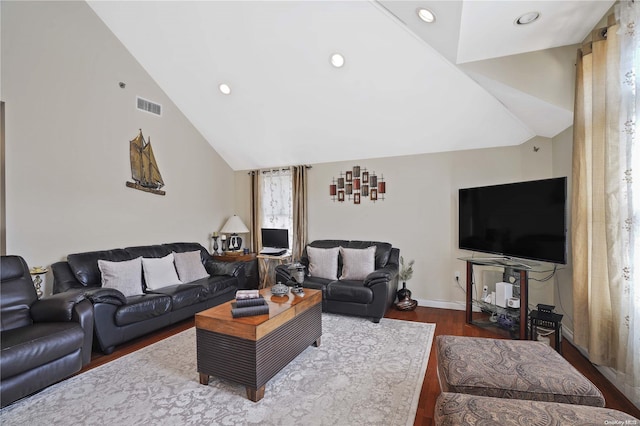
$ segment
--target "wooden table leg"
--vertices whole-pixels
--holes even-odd
[[[209,381],[209,375],[203,373],[199,373],[199,378],[200,384],[204,385],[208,385]]]
[[[263,386],[257,389],[249,388],[251,387],[246,387],[247,398],[254,402],[258,402],[260,400],[264,397],[265,389],[266,384],[265,386],[264,384]]]
[[[319,337],[313,344],[313,346],[318,347],[321,345],[321,337]]]

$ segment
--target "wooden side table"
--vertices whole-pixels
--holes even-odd
[[[227,254],[219,255],[212,255],[213,259],[224,262],[245,262],[245,272],[247,280],[247,287],[250,289],[257,289],[259,284],[258,263],[256,253],[252,253],[246,254],[240,253],[236,255]]]
[[[292,258],[292,254],[288,253],[280,256],[273,256],[261,254],[257,255],[259,269],[260,281],[260,288],[264,288],[269,287],[275,284],[275,267],[281,264],[290,263]]]

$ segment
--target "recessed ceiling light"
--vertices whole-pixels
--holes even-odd
[[[231,89],[230,86],[224,83],[223,83],[219,85],[219,88],[220,92],[226,95],[228,95],[231,93]]]
[[[330,62],[334,67],[339,68],[343,66],[345,62],[344,58],[341,54],[337,53],[333,53],[330,58]]]
[[[435,17],[434,13],[427,9],[423,8],[417,8],[416,12],[420,19],[424,21],[424,22],[431,23],[435,21]]]
[[[514,22],[517,25],[524,25],[529,24],[535,21],[540,17],[540,13],[535,11],[531,11],[533,12],[528,12],[524,14],[517,18]]]

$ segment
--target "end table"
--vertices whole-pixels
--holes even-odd
[[[277,265],[289,263],[291,262],[292,256],[289,252],[280,256],[275,256],[259,254],[257,257],[259,266],[260,278],[260,288],[270,287],[275,284],[275,268]]]
[[[32,276],[34,276],[33,281],[36,292],[38,299],[39,299],[43,296],[43,292],[41,287],[43,282],[41,275],[48,273],[48,268],[37,267],[32,267],[29,271]]]

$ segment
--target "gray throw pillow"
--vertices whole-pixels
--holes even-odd
[[[123,293],[126,297],[143,294],[141,275],[142,277],[141,263],[142,257],[126,261],[114,262],[102,260],[98,260],[98,267],[101,273],[101,279],[102,287],[107,288],[112,288],[118,290]]]
[[[307,254],[309,258],[309,276],[335,280],[337,279],[339,247],[331,248],[319,248],[308,246],[307,249]]]
[[[201,261],[201,251],[190,251],[192,252],[173,253],[175,266],[180,280],[184,283],[192,282],[200,279],[210,277]]]
[[[376,246],[371,246],[365,249],[354,249],[339,247],[343,265],[340,280],[363,280],[371,273],[375,270],[375,260]]]
[[[182,284],[178,277],[174,264],[174,255],[171,253],[163,258],[142,258],[142,263],[146,286],[148,290],[154,290],[173,285]]]

